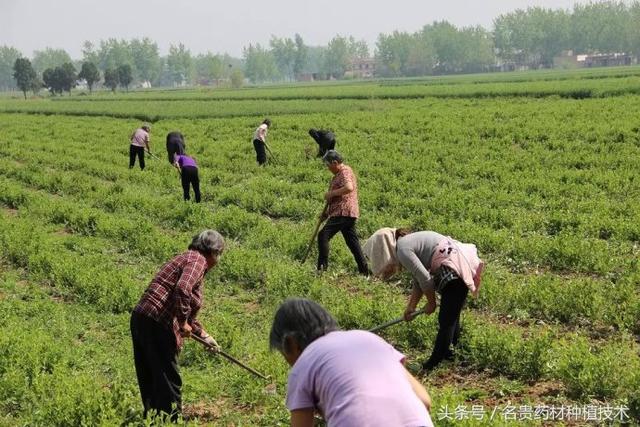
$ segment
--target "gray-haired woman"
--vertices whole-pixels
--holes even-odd
[[[310,427],[314,425],[314,412],[319,412],[330,426],[396,426],[400,427],[433,426],[428,411],[432,403],[426,390],[404,367],[405,357],[380,337],[367,331],[340,331],[334,319],[323,307],[312,301],[304,299],[289,299],[282,304],[276,313],[270,334],[270,347],[279,351],[292,368],[288,380],[286,405],[291,414],[291,425],[295,427]]]
[[[201,307],[203,295],[203,279],[206,273],[216,265],[224,249],[224,239],[217,231],[205,230],[194,237],[186,252],[176,256],[162,266],[147,288],[132,314],[130,323],[136,372],[144,408],[144,416],[150,413],[154,416],[161,413],[169,415],[172,420],[176,420],[181,410],[181,387],[182,383],[176,358],[182,347],[183,339],[194,334],[206,340],[212,352],[220,349],[217,343],[204,329],[196,318]]]

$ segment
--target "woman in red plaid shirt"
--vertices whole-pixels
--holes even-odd
[[[205,230],[194,237],[187,251],[175,257],[163,265],[149,285],[131,316],[131,330],[136,371],[144,408],[144,418],[150,412],[155,416],[161,412],[168,414],[174,422],[181,411],[181,387],[182,383],[177,362],[177,356],[182,347],[183,339],[194,334],[206,340],[212,352],[219,350],[218,344],[204,329],[196,318],[201,306],[203,294],[203,279],[206,273],[216,265],[224,249],[224,239],[217,231]]]

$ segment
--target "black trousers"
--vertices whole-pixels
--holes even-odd
[[[193,188],[195,197],[195,203],[200,203],[201,199],[198,170],[196,167],[188,166],[181,168],[181,180],[183,189],[184,199],[186,201],[190,200],[190,184]]]
[[[133,168],[135,164],[135,159],[137,155],[139,162],[139,164],[142,171],[145,167],[144,155],[145,151],[144,147],[134,146],[136,145],[130,145],[130,151],[129,156],[130,160],[129,163],[129,169]]]
[[[368,274],[369,270],[358,239],[355,226],[356,218],[348,217],[330,217],[325,225],[318,235],[318,257],[317,270],[326,270],[328,265],[329,249],[329,242],[337,232],[341,232],[347,245],[351,252],[358,266],[358,269],[361,274]]]
[[[131,318],[130,326],[131,330],[135,365],[138,382],[143,404],[145,417],[149,414],[153,416],[158,415],[169,418],[175,422],[182,409],[181,400],[181,388],[182,384],[177,361],[177,349],[173,331],[166,329],[163,325],[144,315],[133,312]]]
[[[468,292],[468,288],[461,278],[448,283],[441,292],[441,302],[438,317],[439,327],[432,353],[429,359],[422,365],[426,369],[432,369],[440,363],[444,358],[450,358],[454,355],[449,347],[457,345],[460,334],[460,315],[465,303]]]
[[[266,163],[267,159],[266,152],[265,143],[260,140],[256,139],[253,142],[254,148],[256,152],[256,159],[259,165],[262,165]]]

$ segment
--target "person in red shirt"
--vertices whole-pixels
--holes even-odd
[[[196,317],[201,307],[204,292],[203,279],[207,272],[216,266],[224,248],[224,239],[217,231],[205,230],[194,237],[186,252],[176,256],[162,266],[145,291],[132,313],[130,325],[132,337],[134,358],[137,377],[144,408],[144,417],[161,415],[175,421],[181,411],[181,387],[182,383],[178,367],[177,358],[183,344],[183,339],[194,334],[205,340],[212,352],[219,350],[218,344],[204,329]]]
[[[318,271],[324,271],[328,268],[329,242],[336,233],[341,232],[349,249],[353,255],[358,267],[359,273],[365,275],[370,273],[358,239],[355,226],[356,221],[359,216],[358,190],[356,177],[351,168],[343,163],[343,159],[337,151],[329,150],[323,157],[323,161],[334,176],[331,181],[329,191],[324,195],[328,206],[322,217],[328,221],[318,235],[318,248],[319,252],[317,266]]]

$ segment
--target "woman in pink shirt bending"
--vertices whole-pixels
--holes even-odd
[[[310,427],[314,425],[314,413],[318,412],[326,421],[329,427],[369,426],[374,427],[424,427],[433,425],[428,411],[431,406],[431,400],[426,390],[404,367],[405,357],[377,335],[364,331],[341,331],[333,318],[323,307],[308,299],[289,299],[281,305],[275,315],[270,334],[270,347],[279,351],[292,368],[288,378],[286,405],[291,414],[291,426],[296,427]]]

